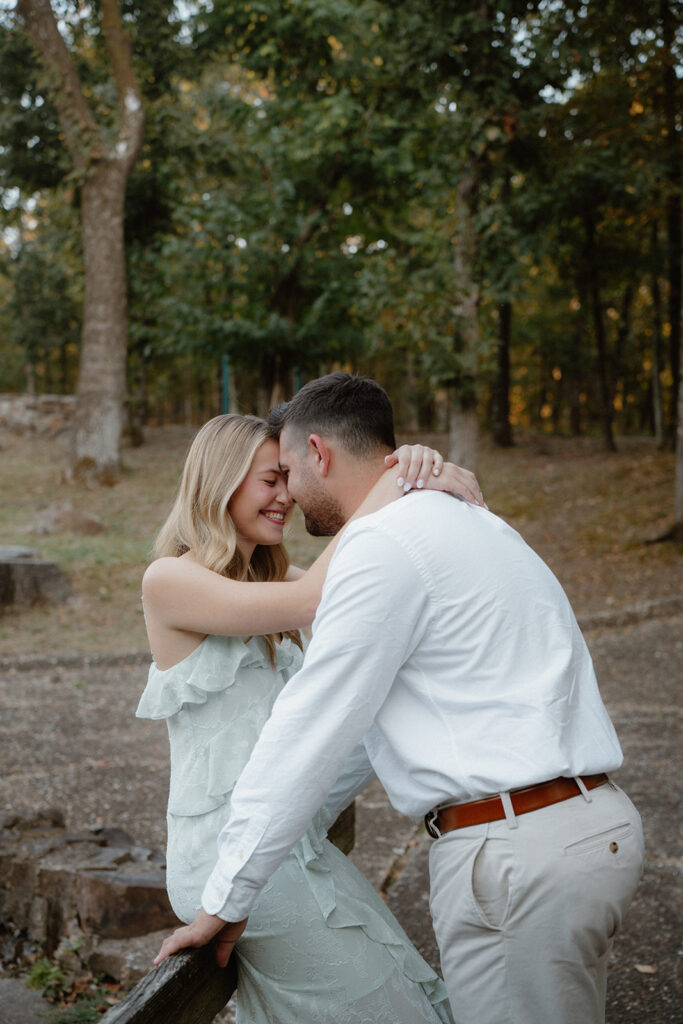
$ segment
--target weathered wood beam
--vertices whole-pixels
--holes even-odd
[[[106,1013],[101,1019],[101,1024],[184,1024],[209,1024],[215,1016],[226,1004],[237,987],[237,973],[234,958],[225,969],[216,965],[214,945],[198,949],[182,951],[171,956],[142,979],[123,1001]]]

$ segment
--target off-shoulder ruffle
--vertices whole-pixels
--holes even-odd
[[[252,638],[246,643],[239,637],[211,636],[206,637],[188,656],[176,665],[166,670],[160,670],[154,662],[150,666],[147,684],[140,699],[136,713],[136,717],[158,720],[168,718],[177,713],[185,704],[202,704],[206,702],[210,694],[227,689],[234,684],[239,670],[243,668],[271,668],[263,643],[257,638]],[[298,652],[298,648],[286,637],[277,649],[277,668],[287,670],[291,667]]]
[[[396,922],[390,923],[381,913],[374,900],[363,900],[362,888],[358,888],[357,894],[345,891],[343,901],[338,901],[333,873],[327,863],[328,858],[321,858],[325,834],[317,814],[312,825],[292,851],[299,862],[323,917],[330,928],[360,927],[370,940],[381,944],[387,949],[397,966],[397,970],[422,988],[439,1018],[445,1024],[453,1024],[446,990],[442,981],[423,959],[407,938],[403,940],[396,930]]]

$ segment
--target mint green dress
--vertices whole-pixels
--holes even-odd
[[[381,898],[355,866],[327,840],[324,828],[315,820],[263,889],[250,914],[247,928],[238,943],[238,982],[236,1020],[241,1024],[430,1024],[452,1021],[445,988],[436,974],[419,955]],[[138,717],[166,720],[170,739],[171,775],[168,808],[167,888],[174,911],[183,922],[191,922],[200,908],[202,889],[216,861],[216,838],[230,814],[230,794],[282,687],[299,668],[303,657],[297,646],[287,639],[277,646],[276,667],[271,667],[262,641],[209,635],[186,659],[164,672],[153,664],[137,712]]]

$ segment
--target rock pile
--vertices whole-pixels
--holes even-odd
[[[12,605],[16,607],[29,607],[41,601],[60,603],[67,600],[72,594],[70,583],[59,567],[54,563],[42,560],[34,549],[20,546],[0,546],[0,608],[4,605]]]
[[[67,831],[61,810],[47,809],[28,818],[9,814],[0,816],[0,959],[6,965],[19,963],[41,945],[46,956],[56,959],[66,974],[76,976],[84,970],[104,973],[125,984],[139,979],[150,969],[151,959],[160,944],[160,936],[178,923],[166,896],[164,855],[139,845],[121,828],[92,827],[77,833]]]
[[[4,393],[0,395],[0,425],[18,434],[33,435],[58,435],[67,429],[75,409],[75,397],[64,395],[37,395]]]

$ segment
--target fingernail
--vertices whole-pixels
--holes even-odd
[[[424,488],[424,481],[420,479],[420,480],[417,481],[417,485],[416,485],[418,489]]]
[[[412,485],[409,483],[404,483],[403,488],[404,492],[408,492],[412,489]]]
[[[404,483],[405,482],[403,477],[399,477],[397,480],[397,486],[402,487],[403,487]]]
[[[440,473],[440,469],[438,468],[434,468],[433,470],[433,474],[434,476],[438,476]]]

